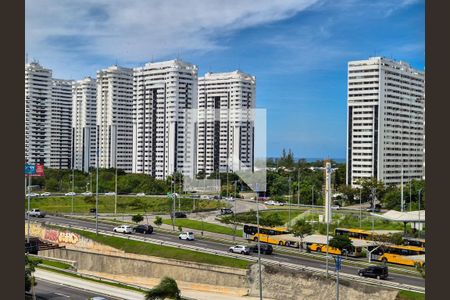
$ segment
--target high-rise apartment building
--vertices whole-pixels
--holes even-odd
[[[357,187],[360,179],[374,177],[388,184],[399,184],[414,179],[424,179],[425,135],[425,73],[414,69],[409,64],[381,57],[373,57],[366,60],[348,62],[348,106],[347,139],[347,183]]]
[[[218,170],[223,171],[254,170],[254,123],[252,110],[255,106],[255,95],[256,81],[255,77],[239,71],[224,73],[206,73],[204,77],[199,78],[198,124],[197,143],[197,171],[210,174]]]
[[[193,111],[197,106],[197,93],[198,67],[178,59],[169,61],[149,63],[134,69],[133,100],[134,119],[133,124],[133,172],[148,174],[162,180],[178,171],[191,177],[194,173],[195,139]]]
[[[99,154],[99,168],[117,168],[128,172],[132,172],[133,114],[133,69],[116,66],[112,66],[97,72],[97,125],[98,132],[97,138]]]
[[[48,107],[51,100],[52,71],[43,67],[38,62],[33,62],[33,63],[25,65],[25,159],[30,163],[45,163],[46,149],[48,149],[47,128],[49,124],[47,120],[48,116]]]
[[[74,168],[88,173],[90,167],[96,167],[96,131],[97,89],[96,80],[89,77],[84,78],[73,83],[72,90],[72,108],[73,114],[72,118],[73,142],[73,154]]]
[[[72,109],[71,98],[72,100],[71,87],[72,81],[68,80],[52,79],[52,71],[43,67],[36,62],[25,65],[25,159],[30,163],[42,163],[46,166],[51,168],[66,169],[71,167],[71,125]]]
[[[49,140],[46,160],[48,168],[65,169],[70,169],[72,166],[71,154],[72,155],[72,80],[53,79],[51,89],[51,100],[48,109],[48,116],[49,126],[47,127]]]

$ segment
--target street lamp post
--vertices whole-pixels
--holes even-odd
[[[291,224],[291,204],[292,200],[291,196],[292,198],[291,191],[291,178],[290,176],[288,181],[289,185],[289,195],[288,200],[289,198],[288,209],[288,229],[290,228]]]
[[[257,208],[257,228],[258,238],[257,242],[258,250],[258,258],[259,278],[259,292],[260,300],[264,299],[263,298],[262,293],[262,287],[261,260],[260,241],[260,235],[259,216],[259,206],[258,197],[255,197],[256,204]],[[258,189],[256,184],[256,186],[256,192]],[[289,181],[290,183],[290,178]]]
[[[74,212],[74,168],[72,165],[72,194],[71,209],[71,213],[73,216]]]
[[[115,200],[114,211],[114,215],[117,215],[117,194],[118,190],[117,189],[118,185],[118,181],[117,179],[118,175],[117,168],[117,133],[117,125],[115,125]]]
[[[360,188],[359,191],[360,208],[359,223],[359,227],[361,230],[362,226],[362,188]]]
[[[421,195],[422,189],[419,189],[418,194],[419,195],[418,200],[418,208],[419,224],[419,236],[420,238],[421,231],[421,227],[422,225],[421,220],[420,216],[421,218],[421,208],[420,204],[421,200]]]
[[[98,139],[99,133],[99,127],[97,124],[97,138],[96,165],[96,206],[95,210],[96,228],[96,235],[98,235],[98,200],[99,182],[98,183],[99,176],[99,144],[99,137]]]
[[[30,193],[31,189],[31,175],[28,175],[28,189],[27,187],[28,193],[28,208],[27,225],[27,243],[31,242],[30,241],[30,214],[31,206],[30,201],[31,203],[31,197]]]
[[[297,196],[298,207],[300,207],[300,166],[298,170],[297,183],[297,187],[298,191]]]

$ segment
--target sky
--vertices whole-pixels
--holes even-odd
[[[255,1],[249,0],[77,0],[26,0],[25,19],[26,23],[25,44],[28,61],[37,60],[44,66],[53,70],[53,77],[78,80],[88,76],[95,77],[96,71],[114,64],[134,68],[148,62],[179,58],[199,66],[199,77],[208,72],[226,72],[238,69],[256,76],[256,106],[267,110],[267,156],[278,157],[284,148],[291,149],[297,158],[345,158],[346,139],[347,61],[366,59],[371,56],[383,56],[407,62],[419,70],[425,70],[425,0],[286,0],[282,1],[264,0]]]

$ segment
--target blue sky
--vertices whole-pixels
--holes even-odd
[[[239,69],[257,76],[257,107],[267,109],[267,151],[269,156],[278,156],[283,148],[292,149],[297,157],[345,157],[346,129],[346,69],[348,60],[365,59],[370,56],[384,56],[408,62],[415,68],[424,69],[425,51],[425,21],[424,0],[373,1],[365,0],[286,0],[282,1],[262,0],[258,1],[244,0],[166,0],[138,1],[82,0],[78,1],[26,0],[26,50],[30,59],[37,59],[45,66],[53,69],[54,77],[76,79],[94,75],[97,70],[113,64],[134,67],[149,61],[180,58],[199,66],[199,76],[209,71],[220,72]]]

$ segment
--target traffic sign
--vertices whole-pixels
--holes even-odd
[[[24,174],[29,175],[34,175],[36,172],[36,166],[33,164],[25,164],[24,169]]]
[[[336,266],[335,264],[336,270],[340,270],[341,268],[341,260],[342,262],[341,256],[336,256],[335,258]]]

